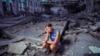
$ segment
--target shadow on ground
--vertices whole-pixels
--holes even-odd
[[[83,55],[85,56],[100,56],[100,53],[90,54],[86,53],[86,54]]]
[[[71,41],[67,39],[62,41],[61,40],[61,45],[59,49],[58,49],[56,53],[55,54],[54,52],[55,56],[62,56],[64,52],[66,49],[65,50],[65,45],[69,46],[71,43]],[[37,56],[52,56],[52,52],[48,55],[40,51],[39,51],[34,55]]]

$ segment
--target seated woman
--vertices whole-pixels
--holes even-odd
[[[57,49],[58,48],[59,48],[61,44],[60,41],[60,32],[56,30],[52,27],[52,23],[51,25],[50,23],[46,25],[45,28],[46,36],[43,42],[42,41],[42,45],[43,47],[48,49],[52,51],[56,51]]]

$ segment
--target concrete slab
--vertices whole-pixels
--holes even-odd
[[[7,48],[6,48],[2,50],[0,50],[0,55],[5,54],[3,53],[7,52]]]
[[[91,53],[90,54],[92,53],[89,49],[88,47],[91,46],[91,45],[100,47],[100,45],[96,43],[92,43],[87,41],[80,41],[78,42],[77,42],[71,46],[70,47],[67,51],[67,48],[66,51],[63,53],[67,56],[67,55],[70,56],[82,56],[87,53]]]
[[[7,46],[9,47],[7,52],[9,53],[18,54],[22,54],[25,50],[27,47],[24,42],[19,42],[17,43],[11,43]]]
[[[70,45],[69,49],[65,49],[65,51],[63,55],[68,56],[82,56],[87,53],[91,53],[90,54],[92,53],[89,48],[89,46],[93,46],[100,47],[100,41],[97,40],[90,35],[86,33],[80,33],[77,38],[78,38],[79,41],[75,42],[73,43],[75,44]],[[66,45],[65,47],[67,47]]]
[[[15,24],[0,24],[0,28],[9,27]]]
[[[10,27],[15,25],[20,24],[26,23],[32,21],[33,18],[30,16],[28,17],[24,17],[17,19],[16,18],[10,19],[12,18],[8,19],[0,19],[0,28]]]
[[[0,24],[16,24],[21,22],[25,20],[24,18],[23,20],[19,20],[9,21],[0,21]]]
[[[76,39],[77,35],[75,34],[68,34],[62,37],[64,38],[62,39],[66,40],[70,40],[72,44],[73,43],[77,40]]]
[[[30,46],[32,47],[36,47],[34,48],[42,49],[43,48],[42,45],[38,45],[35,43]]]
[[[35,56],[36,51],[34,50],[30,51],[29,49],[27,52],[27,56]]]
[[[0,41],[0,46],[8,45],[8,44],[18,41],[25,39],[23,38],[19,37],[21,38],[17,37],[19,38],[15,38],[11,40],[8,40]]]
[[[90,26],[90,29],[94,31],[95,30],[99,27],[95,26]]]
[[[100,53],[100,48],[95,46],[89,46],[89,49],[94,53]]]
[[[96,22],[96,26],[100,27],[100,22]]]
[[[0,40],[0,46],[3,46],[9,44],[10,40]]]
[[[9,34],[5,34],[8,35],[10,38],[11,36],[20,37],[20,36],[25,38],[30,38],[31,39],[32,38],[32,39],[39,40],[39,41],[42,41],[44,39],[45,36],[45,34],[44,35],[40,36],[42,34],[44,33],[44,28],[47,23],[52,23],[55,29],[59,30],[62,35],[63,31],[66,24],[66,21],[51,21],[51,22],[40,22],[40,23],[37,23],[35,25],[32,25],[32,24],[27,24],[29,26],[25,28],[25,25],[24,26],[14,27],[10,29],[9,27],[8,29],[4,29],[4,31],[6,33],[6,32],[9,32]],[[19,29],[18,28],[19,28]],[[11,31],[12,30],[12,31]],[[9,35],[10,35],[10,36]]]
[[[80,33],[77,38],[81,41],[87,41],[93,43],[100,44],[100,41],[99,41],[89,34],[87,33]]]

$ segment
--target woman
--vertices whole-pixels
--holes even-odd
[[[57,49],[58,48],[59,48],[61,44],[60,41],[60,32],[56,30],[52,27],[52,23],[51,25],[50,23],[46,25],[45,28],[46,36],[43,42],[42,41],[42,46],[45,48],[50,49],[52,51],[56,51]]]

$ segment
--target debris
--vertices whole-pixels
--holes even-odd
[[[88,33],[88,29],[82,29],[82,32],[86,33],[87,31]]]
[[[15,39],[4,41],[0,42],[0,46],[8,45],[8,44],[19,41],[25,39],[23,38],[13,38]]]
[[[89,49],[94,53],[100,53],[100,48],[95,46],[89,46]]]
[[[74,54],[72,51],[72,56]]]
[[[44,53],[48,50],[44,48],[38,50],[42,52]]]
[[[66,40],[72,41],[70,42],[72,43],[76,41],[76,39],[77,35],[75,34],[68,34],[66,35],[65,35],[63,39]]]
[[[97,21],[96,26],[100,27],[100,22],[98,22]]]
[[[35,56],[48,56],[46,54],[40,51],[39,51],[35,53]]]
[[[33,44],[32,47],[36,47],[37,48],[42,49],[43,47],[36,44]]]
[[[9,47],[7,52],[9,53],[18,54],[22,54],[27,47],[24,42],[20,42],[16,43],[12,43],[7,46]]]
[[[95,30],[99,27],[95,26],[90,26],[90,29],[94,31]]]
[[[25,55],[30,56],[34,56],[36,52],[36,50],[27,50],[27,54]]]
[[[3,53],[7,52],[7,48],[6,48],[2,50],[0,50],[0,55],[5,54]]]
[[[81,48],[84,49],[84,47]]]

